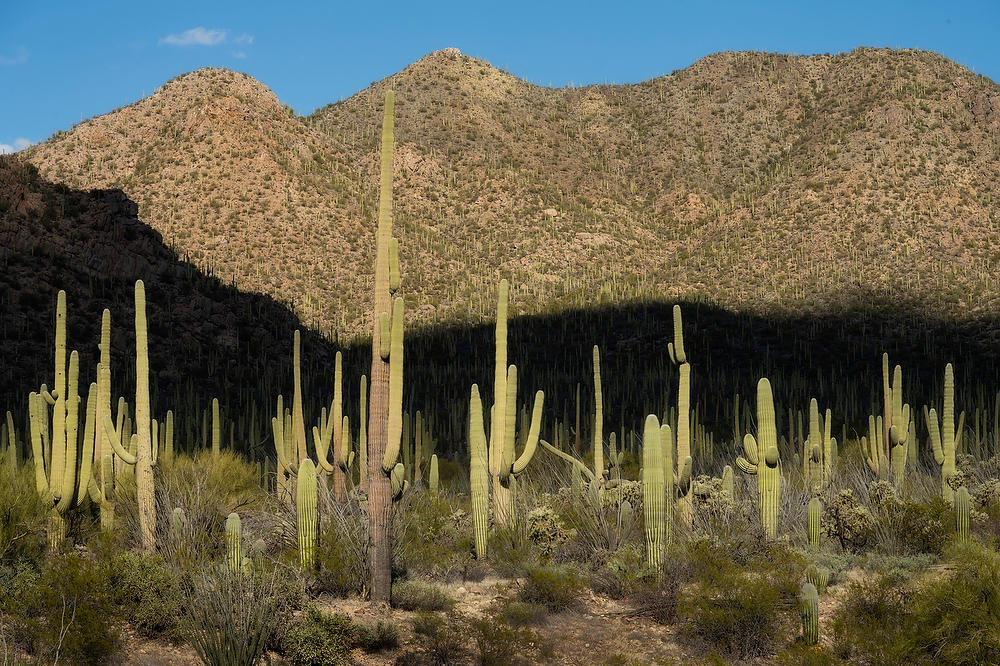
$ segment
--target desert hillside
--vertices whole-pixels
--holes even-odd
[[[433,54],[344,101],[299,118],[258,81],[233,71],[201,70],[173,79],[143,101],[89,120],[27,152],[46,177],[78,188],[119,187],[138,203],[140,216],[183,256],[246,289],[261,291],[292,305],[304,321],[327,333],[365,335],[377,184],[377,133],[384,90],[396,90],[396,232],[400,237],[408,317],[423,324],[488,320],[497,279],[512,277],[518,313],[546,313],[601,303],[684,298],[757,314],[818,314],[899,301],[957,320],[994,313],[998,306],[1000,127],[1000,86],[931,52],[860,49],[845,55],[800,57],[743,52],[711,55],[682,70],[638,84],[552,89],[530,84],[448,48]]]

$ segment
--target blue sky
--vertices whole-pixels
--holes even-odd
[[[148,2],[0,0],[0,152],[8,152],[49,137],[53,132],[138,99],[177,74],[205,66],[227,67],[248,73],[264,83],[300,114],[349,96],[432,51],[451,46],[541,85],[635,82],[688,66],[703,55],[724,50],[761,50],[804,54],[845,52],[859,46],[913,47],[936,51],[998,82],[1000,75],[1000,0],[823,2],[804,0],[784,2],[764,1],[559,2],[383,2],[372,9],[361,2],[311,1],[278,8],[278,3],[196,1]]]

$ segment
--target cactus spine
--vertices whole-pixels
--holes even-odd
[[[758,500],[762,526],[768,538],[775,538],[777,533],[777,519],[781,479],[778,453],[772,390],[769,382],[765,377],[758,381],[757,392],[757,406],[758,440],[748,433],[744,438],[743,445],[745,456],[737,457],[737,466],[745,473],[757,475]]]
[[[802,585],[799,597],[800,611],[802,622],[802,634],[805,644],[810,646],[818,644],[819,624],[818,593],[816,587],[811,583],[807,582]]]
[[[319,523],[317,509],[317,470],[311,459],[307,458],[299,466],[296,491],[296,511],[300,566],[306,569],[313,569],[315,565]]]

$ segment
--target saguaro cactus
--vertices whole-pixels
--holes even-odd
[[[231,572],[239,574],[243,572],[244,559],[242,545],[242,537],[241,520],[237,513],[233,512],[228,515],[225,526],[227,554],[226,557],[227,566]]]
[[[959,425],[955,429],[954,418],[954,371],[950,363],[945,367],[944,388],[944,397],[942,417],[939,425],[936,409],[930,408],[927,417],[927,424],[935,461],[941,467],[942,497],[950,503],[954,501],[954,491],[950,484],[951,479],[956,472],[955,461],[956,448],[964,426],[965,414],[963,410],[959,418]]]
[[[594,475],[603,479],[604,473],[603,448],[603,403],[599,347],[594,344],[593,353],[594,393],[595,409],[593,439],[594,457]]]
[[[810,501],[808,507],[808,531],[810,547],[814,550],[818,550],[820,546],[821,518],[822,512],[822,505],[821,500],[817,497],[813,497]]]
[[[644,426],[642,481],[647,563],[652,569],[661,570],[666,538],[665,474],[663,448],[661,440],[659,424],[656,415],[647,415]]]
[[[487,540],[489,520],[489,479],[487,445],[483,422],[483,411],[478,386],[474,384],[471,389],[470,404],[469,440],[470,444],[470,486],[476,555],[478,559],[485,559],[487,555]]]
[[[970,496],[966,486],[961,486],[955,494],[955,502],[954,506],[956,519],[956,531],[960,539],[964,540],[968,539],[969,534],[970,512]]]
[[[488,438],[488,451],[489,471],[492,481],[492,503],[494,520],[499,527],[508,526],[511,520],[510,480],[522,474],[531,460],[538,445],[544,396],[542,391],[536,391],[527,440],[521,455],[515,459],[515,427],[517,400],[517,366],[507,364],[507,318],[509,285],[504,278],[499,284],[495,338],[495,353],[494,402]]]
[[[149,552],[155,551],[156,535],[156,510],[154,493],[153,452],[150,425],[149,374],[148,345],[144,283],[140,279],[135,286],[136,375],[135,433],[138,437],[135,461],[136,490],[142,547]]]
[[[373,326],[369,422],[368,427],[368,493],[371,585],[371,603],[378,605],[388,602],[391,594],[391,537],[393,490],[391,475],[395,471],[401,443],[403,374],[403,300],[392,296],[399,288],[398,250],[393,253],[398,262],[390,261],[390,247],[392,243],[392,175],[394,128],[394,94],[386,92],[381,144],[380,191],[376,236],[375,281],[373,300]]]
[[[814,645],[818,644],[819,624],[818,595],[816,588],[813,584],[807,582],[803,584],[800,593],[799,600],[802,623],[802,632],[803,640],[806,645]]]
[[[319,523],[317,509],[317,474],[315,466],[310,458],[306,458],[299,466],[299,472],[297,477],[296,500],[297,531],[298,537],[300,566],[307,569],[315,568],[315,558],[318,540],[318,533]]]
[[[781,480],[772,390],[769,382],[765,377],[758,381],[757,392],[757,406],[758,440],[748,433],[743,439],[745,457],[741,456],[737,458],[737,466],[745,473],[757,475],[758,500],[762,525],[768,538],[775,538],[777,533],[777,519]]]
[[[680,466],[691,456],[690,415],[690,369],[684,346],[681,307],[675,303],[673,307],[673,343],[667,345],[670,358],[679,368],[676,440],[678,466],[674,473],[679,477],[683,471]],[[690,527],[693,520],[693,503],[692,491],[690,486],[684,495],[678,498],[677,504],[678,516],[683,523]]]
[[[438,493],[439,485],[439,466],[437,454],[432,454],[430,459],[429,482],[429,491],[435,495]]]

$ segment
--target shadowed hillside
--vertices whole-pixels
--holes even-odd
[[[396,90],[396,217],[408,318],[411,323],[480,323],[491,318],[490,294],[501,276],[507,276],[526,314],[635,301],[699,300],[729,309],[772,315],[833,315],[905,301],[934,318],[967,321],[997,313],[1000,87],[931,52],[860,49],[847,54],[802,57],[742,52],[711,55],[682,70],[637,84],[556,89],[537,87],[449,48],[429,55],[401,72],[307,117],[297,117],[257,80],[228,71],[202,70],[173,79],[143,101],[87,121],[26,153],[47,177],[79,187],[120,187],[139,204],[141,217],[163,234],[165,241],[228,281],[290,303],[316,329],[352,336],[366,333],[364,310],[373,248],[371,229],[377,185],[377,140],[382,96],[387,88]]]

